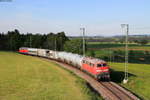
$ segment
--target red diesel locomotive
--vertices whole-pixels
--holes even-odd
[[[82,62],[82,68],[81,66],[82,70],[84,70],[90,74],[97,79],[103,79],[101,78],[105,79],[109,79],[110,78],[109,71],[109,67],[105,61],[99,59],[88,57],[84,57],[83,61]]]

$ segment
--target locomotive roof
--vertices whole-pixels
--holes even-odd
[[[83,59],[91,63],[107,63],[103,60],[91,57],[86,57]]]
[[[20,49],[28,49],[32,50],[30,49],[35,50],[49,50],[47,49],[36,48],[24,47],[20,47]]]

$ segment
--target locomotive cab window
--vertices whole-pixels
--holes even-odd
[[[105,63],[103,64],[97,64],[97,67],[104,67],[108,65]]]
[[[83,63],[85,63],[85,60],[83,60]]]
[[[89,62],[88,61],[84,62],[89,65]]]
[[[97,67],[102,67],[102,64],[97,64]]]
[[[92,67],[94,67],[94,64],[92,64]]]
[[[90,66],[93,67],[94,67],[94,64],[90,63]]]
[[[106,64],[105,62],[103,65],[104,67],[108,65]]]

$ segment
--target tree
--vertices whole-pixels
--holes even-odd
[[[65,42],[69,40],[68,37],[66,37],[64,32],[61,32],[56,34],[52,33],[49,33],[47,36],[46,40],[43,45],[45,45],[43,47],[48,49],[55,50],[56,49],[58,51],[63,51],[64,47],[63,49]]]
[[[56,37],[54,33],[49,33],[47,36],[46,40],[44,44],[44,47],[51,50],[55,50],[56,46]]]
[[[7,44],[8,39],[6,34],[2,33],[0,33],[0,50],[8,50],[8,42]]]
[[[67,38],[64,32],[61,32],[56,35],[57,41],[57,50],[59,51],[63,51],[65,42],[69,40],[68,37]]]
[[[83,47],[83,43],[81,39],[72,39],[74,40],[67,41],[64,46],[64,50],[68,52],[76,53],[79,54],[83,54],[83,49],[82,51]]]
[[[21,47],[26,47],[37,48],[41,48],[53,50],[63,51],[63,49],[65,42],[69,40],[66,36],[64,32],[60,32],[56,34],[52,33],[46,34],[48,35],[44,34],[34,34],[30,33],[24,34],[20,34],[20,32],[16,29],[13,31],[9,31],[6,33],[0,33],[0,50],[10,50],[15,51],[19,49]]]
[[[87,56],[95,57],[95,53],[94,50],[90,50],[86,55]]]
[[[24,35],[21,36],[23,41],[22,46],[25,47],[32,47],[32,41],[33,37],[32,33],[26,33],[28,34]]]
[[[144,45],[148,43],[149,41],[144,39],[142,40],[141,41],[140,39],[139,44]]]
[[[41,42],[42,36],[39,34],[35,34],[35,35],[28,38],[32,38],[30,40],[32,41],[30,41],[33,48],[41,48],[42,46],[41,47]]]
[[[18,49],[20,46],[20,44],[19,44],[21,40],[20,39],[20,34],[18,30],[16,29],[13,31],[8,31],[8,36],[7,34],[8,38],[8,43],[7,41],[9,50],[14,50],[12,51],[18,50]]]

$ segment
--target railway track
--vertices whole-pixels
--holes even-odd
[[[84,79],[90,84],[92,88],[96,91],[106,100],[140,100],[139,98],[134,95],[130,92],[120,86],[115,83],[110,81],[111,82],[99,82],[90,76],[78,69],[70,65],[60,62],[54,60],[50,60],[53,62],[59,65],[68,70],[72,71],[74,73],[78,76]]]
[[[101,84],[108,90],[119,100],[138,100],[138,98],[135,98],[134,95],[128,92],[121,87],[112,82],[100,82],[100,84]]]

